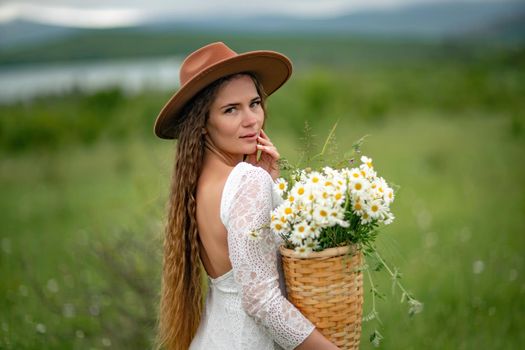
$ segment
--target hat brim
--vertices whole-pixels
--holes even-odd
[[[292,71],[292,66],[290,60],[285,56],[279,53],[272,51],[252,51],[220,61],[196,75],[179,89],[168,101],[164,106],[157,117],[154,126],[154,131],[157,136],[164,139],[177,139],[179,132],[179,126],[183,116],[179,115],[185,104],[191,100],[197,93],[216,80],[227,75],[244,72],[251,72],[256,75],[264,89],[265,93],[269,96],[283,85],[290,78]]]

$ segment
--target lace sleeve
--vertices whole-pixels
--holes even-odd
[[[228,245],[235,281],[240,287],[243,308],[258,324],[262,325],[277,343],[285,349],[292,349],[299,345],[316,327],[306,318],[283,296],[279,287],[279,276],[277,268],[277,260],[276,241],[268,226],[270,221],[270,213],[272,209],[272,180],[268,173],[261,168],[249,166],[238,177],[232,187],[233,192],[225,218],[225,224],[228,231]],[[256,231],[258,238],[249,233]]]

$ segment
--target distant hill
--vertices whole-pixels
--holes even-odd
[[[338,34],[357,34],[371,36],[395,37],[439,38],[462,35],[483,27],[489,28],[495,23],[505,22],[507,18],[525,14],[525,2],[521,1],[499,2],[441,2],[409,5],[392,9],[359,11],[330,18],[306,19],[283,16],[264,16],[245,18],[226,18],[222,17],[173,22],[165,18],[158,18],[157,22],[143,25],[146,28],[167,31],[188,28],[196,30],[224,30],[248,32],[278,33],[282,32],[291,33]]]
[[[172,20],[169,14],[162,14],[149,21],[133,27],[113,29],[89,29],[69,28],[18,21],[0,24],[0,64],[12,64],[28,62],[79,59],[102,59],[116,57],[184,54],[209,41],[240,37],[239,48],[250,49],[250,43],[259,45],[268,41],[256,39],[262,37],[273,37],[279,40],[286,37],[312,38],[316,41],[330,39],[337,48],[336,38],[358,40],[362,38],[382,41],[407,39],[419,41],[460,43],[465,42],[482,42],[525,46],[525,1],[493,2],[463,2],[459,1],[412,5],[385,10],[363,11],[342,14],[331,18],[308,19],[286,16],[263,16],[226,18],[222,16],[197,20]],[[301,48],[300,43],[295,38],[297,50],[307,54],[308,48]],[[272,42],[278,46],[283,45],[286,51],[288,45]]]
[[[21,44],[28,45],[41,43],[49,41],[63,39],[82,32],[82,29],[42,24],[23,20],[18,20],[0,25],[0,49],[7,48]]]

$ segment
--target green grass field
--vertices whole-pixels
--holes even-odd
[[[490,60],[462,61],[454,56],[436,61],[411,60],[389,65],[362,63],[334,67],[306,65],[299,69],[289,84],[269,99],[270,113],[267,130],[282,155],[292,161],[298,158],[303,121],[309,120],[320,144],[335,121],[339,120],[336,136],[341,153],[366,134],[363,153],[373,158],[377,173],[401,187],[392,208],[397,220],[381,232],[377,245],[388,263],[401,269],[404,284],[424,305],[424,311],[410,319],[406,304],[399,304],[400,294],[391,295],[391,281],[379,272],[374,278],[386,297],[377,303],[383,326],[372,321],[364,323],[361,349],[373,349],[367,338],[377,326],[383,336],[382,349],[516,349],[525,343],[525,275],[525,182],[525,116],[525,79],[523,67],[511,60],[515,53],[492,55]],[[0,349],[149,349],[154,335],[160,279],[163,218],[174,154],[174,143],[153,138],[152,125],[157,112],[170,93],[145,93],[129,98],[115,89],[88,95],[78,93],[0,107],[0,220],[1,224],[0,251]],[[366,293],[364,312],[370,311],[370,293]]]

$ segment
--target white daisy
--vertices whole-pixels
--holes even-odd
[[[390,224],[394,221],[395,217],[392,213],[389,212],[385,214],[386,218],[383,222],[385,225],[389,225]]]
[[[377,175],[377,174],[374,169],[369,167],[365,164],[361,164],[359,167],[359,171],[362,176],[363,177],[367,179],[372,179],[376,177]]]
[[[383,198],[386,204],[389,204],[393,202],[394,200],[394,192],[391,187],[387,187],[385,190],[385,192]]]
[[[311,172],[308,177],[309,183],[316,187],[322,184],[323,176],[318,172]]]
[[[319,248],[319,242],[315,239],[313,239],[309,237],[309,238],[306,239],[304,245],[312,251]]]
[[[366,156],[361,156],[360,161],[361,159],[362,164],[367,166],[368,168],[372,169],[373,167],[372,159]]]
[[[375,199],[369,203],[368,208],[368,214],[374,219],[376,219],[382,216],[385,212],[385,208],[383,205],[381,200]]]
[[[248,236],[251,241],[252,240],[256,241],[261,239],[261,234],[260,230],[253,230],[248,233]]]
[[[278,178],[275,183],[275,185],[274,185],[277,192],[282,196],[286,192],[288,185],[287,181],[283,178]]]
[[[359,179],[364,177],[360,170],[357,168],[353,168],[348,172],[348,176],[350,181]]]
[[[273,231],[277,234],[284,234],[289,232],[290,231],[290,227],[288,222],[284,222],[284,223],[280,220],[272,220],[270,226]]]
[[[359,194],[365,192],[369,187],[370,186],[368,181],[365,180],[367,179],[362,178],[358,178],[350,181],[349,187],[352,192],[356,194]]]
[[[357,198],[351,201],[352,211],[353,211],[358,215],[362,216],[365,210],[364,209],[364,204],[360,197],[357,197]]]
[[[313,216],[313,222],[318,226],[324,227],[328,224],[329,220],[330,209],[324,206],[319,206],[315,208],[314,207]]]
[[[290,236],[290,241],[296,246],[298,246],[303,245],[304,236],[303,238],[300,234],[299,236],[294,230]]]
[[[312,249],[306,246],[302,245],[295,247],[295,252],[297,252],[300,256],[305,257],[309,255],[311,253]]]
[[[361,216],[361,224],[366,224],[371,222],[372,220],[371,216],[366,212],[368,211],[364,211],[362,215]]]

